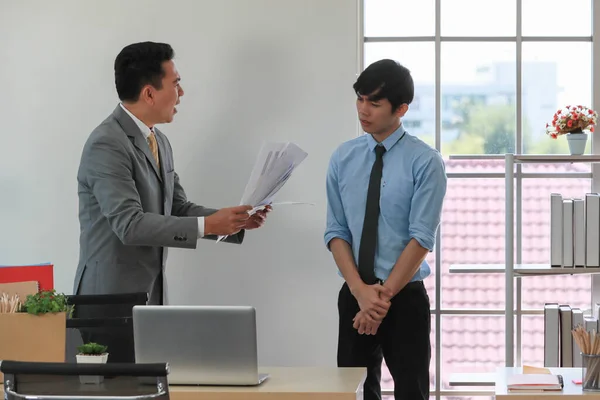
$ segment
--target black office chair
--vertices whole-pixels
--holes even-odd
[[[76,399],[91,400],[169,400],[169,395],[168,381],[169,367],[167,363],[143,364],[122,363],[118,364],[84,364],[12,361],[5,360],[0,362],[0,370],[4,375],[4,400],[72,400]],[[101,376],[110,375],[116,378],[104,380],[101,384],[89,384],[81,383],[79,377],[89,375]]]
[[[135,363],[132,311],[134,305],[146,305],[148,301],[148,294],[143,292],[132,293],[89,295],[73,295],[67,296],[67,303],[74,306],[74,312],[72,317],[66,320],[67,332],[66,358],[67,362],[75,362],[77,353],[76,349],[78,345],[84,342],[96,342],[108,346],[108,363]]]

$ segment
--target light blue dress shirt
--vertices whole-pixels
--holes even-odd
[[[375,276],[383,281],[387,279],[400,255],[410,240],[414,238],[425,248],[432,251],[434,247],[436,234],[440,221],[443,200],[446,192],[447,180],[443,159],[437,151],[417,138],[408,134],[401,125],[396,131],[381,143],[386,149],[383,158],[383,170],[380,199],[380,213],[378,225],[378,236],[375,263]],[[374,150],[378,143],[370,134],[366,134],[344,143],[336,149],[331,158],[327,175],[326,188],[328,202],[326,230],[324,235],[325,243],[328,247],[331,240],[339,237],[351,245],[355,261],[357,263],[366,204],[367,191],[371,170],[376,157]],[[410,281],[422,280],[431,274],[430,266],[424,261],[417,272]]]

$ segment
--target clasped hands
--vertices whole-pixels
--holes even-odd
[[[358,330],[359,334],[375,335],[384,317],[386,316],[391,304],[392,293],[390,289],[379,284],[369,285],[363,284],[352,293],[359,304],[360,310],[353,319],[353,327]]]

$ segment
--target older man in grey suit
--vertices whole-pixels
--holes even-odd
[[[218,235],[229,235],[227,242],[242,243],[244,230],[259,228],[267,215],[263,211],[249,216],[250,206],[229,207],[218,210],[197,205],[188,200],[174,167],[173,152],[167,137],[156,128],[156,124],[172,122],[183,91],[177,70],[173,61],[174,51],[168,44],[145,42],[126,46],[119,54],[114,63],[116,88],[121,101],[110,115],[92,132],[83,149],[77,178],[78,182],[80,232],[80,256],[75,278],[73,292],[77,294],[107,294],[137,292],[149,293],[149,304],[162,304],[167,247],[196,248],[198,238],[214,239]],[[87,340],[103,341],[109,345],[112,361],[133,361],[132,338],[118,337],[107,333],[88,336]],[[96,310],[82,308],[79,317],[120,313],[114,308],[104,307]]]

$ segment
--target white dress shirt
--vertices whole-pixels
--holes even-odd
[[[145,139],[148,141],[148,138],[151,133],[151,129],[134,115],[125,107],[120,102],[120,105],[125,112],[129,115],[143,133]],[[205,225],[204,217],[198,217],[198,238],[202,238],[204,235],[204,231]]]

